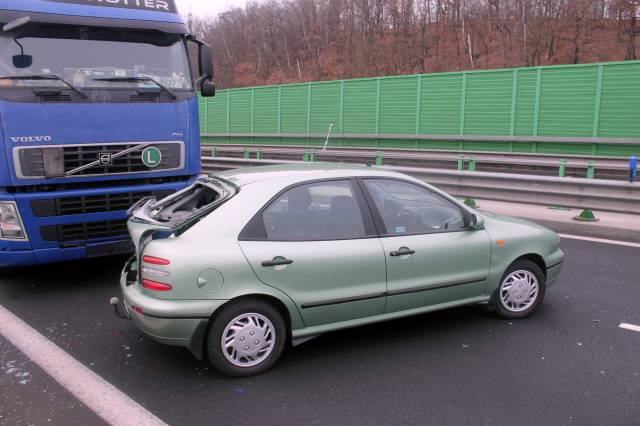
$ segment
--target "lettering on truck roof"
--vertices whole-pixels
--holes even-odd
[[[47,0],[52,2],[73,4],[124,8],[151,11],[156,11],[172,13],[178,13],[174,1],[175,0]]]

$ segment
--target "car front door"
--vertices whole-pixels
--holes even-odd
[[[366,178],[362,180],[379,231],[386,258],[388,295],[385,312],[394,312],[478,297],[484,293],[487,284],[490,262],[490,241],[487,232],[469,228],[462,208],[450,200],[418,183],[397,179]]]
[[[361,191],[355,180],[340,179],[308,182],[288,188],[282,192],[251,220],[240,236],[240,245],[260,281],[284,292],[296,303],[307,327],[383,314],[386,295],[386,281],[385,258],[381,243],[377,237],[373,221]]]

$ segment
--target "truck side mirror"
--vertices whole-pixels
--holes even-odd
[[[213,57],[213,52],[210,46],[206,44],[199,44],[199,68],[200,78],[203,80],[212,80],[214,76]]]
[[[201,84],[201,96],[204,97],[211,97],[215,96],[216,91],[216,87],[214,83],[210,81],[203,81]]]

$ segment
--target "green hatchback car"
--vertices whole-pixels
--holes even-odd
[[[137,253],[126,264],[120,280],[127,316],[145,334],[162,343],[187,347],[200,359],[207,357],[218,370],[232,376],[246,376],[263,372],[276,362],[287,344],[296,345],[324,333],[462,305],[483,304],[504,318],[521,318],[530,315],[541,304],[547,287],[557,279],[563,260],[557,233],[523,220],[475,211],[443,192],[415,178],[376,167],[321,163],[242,168],[204,177],[191,186],[162,200],[142,199],[131,209],[128,225]]]

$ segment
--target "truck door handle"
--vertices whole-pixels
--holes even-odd
[[[410,249],[406,247],[402,247],[397,250],[393,251],[390,252],[390,256],[399,256],[410,255],[415,253],[415,251]]]
[[[280,256],[276,256],[271,260],[262,261],[261,264],[264,267],[269,267],[281,265],[288,265],[292,263],[294,261]]]

